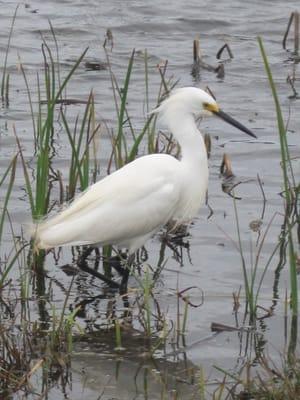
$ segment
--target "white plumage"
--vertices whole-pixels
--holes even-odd
[[[43,249],[68,245],[85,245],[92,244],[101,245],[112,244],[122,248],[127,248],[131,254],[140,247],[156,232],[165,224],[171,220],[182,222],[190,221],[197,213],[205,200],[208,182],[208,166],[207,155],[204,141],[195,123],[195,116],[216,114],[250,135],[255,136],[246,128],[220,110],[215,100],[207,93],[200,89],[189,87],[175,90],[153,113],[160,113],[160,118],[168,127],[181,147],[181,160],[166,154],[154,154],[141,157],[123,167],[91,186],[60,213],[41,222],[36,224],[34,234],[37,247]]]

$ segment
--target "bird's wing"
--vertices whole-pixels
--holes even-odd
[[[130,239],[145,235],[154,231],[169,220],[174,215],[180,196],[179,176],[177,171],[179,162],[172,157],[166,156],[151,155],[138,159],[93,185],[81,195],[68,207],[56,216],[48,219],[37,225],[35,237],[40,248],[49,248],[64,245],[90,244],[95,243],[105,244],[110,243],[114,244],[123,243]]]

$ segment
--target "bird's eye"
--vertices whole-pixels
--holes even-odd
[[[203,104],[204,110],[215,113],[219,111],[219,108],[217,104],[215,103],[210,103],[206,102],[204,103]]]

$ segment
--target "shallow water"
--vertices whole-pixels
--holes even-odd
[[[198,303],[204,298],[203,306],[189,309],[186,358],[196,372],[203,367],[211,380],[218,375],[211,365],[215,364],[224,368],[233,368],[248,356],[247,337],[236,332],[227,332],[214,336],[211,331],[211,322],[235,325],[232,294],[244,285],[240,256],[234,245],[237,241],[237,235],[233,199],[222,191],[219,169],[224,151],[230,155],[237,181],[245,182],[236,188],[235,195],[242,197],[237,202],[242,243],[249,267],[258,235],[249,228],[250,222],[261,219],[264,231],[274,213],[282,212],[280,156],[274,107],[257,42],[257,35],[262,35],[277,86],[285,117],[289,116],[289,139],[292,155],[299,156],[300,141],[299,130],[299,100],[288,99],[292,92],[286,81],[287,75],[292,73],[293,65],[289,53],[282,49],[281,43],[290,13],[297,8],[299,2],[257,1],[248,4],[239,0],[218,3],[201,0],[184,3],[180,1],[153,1],[150,5],[136,1],[63,1],[45,0],[20,3],[14,30],[8,62],[11,83],[9,107],[1,109],[0,126],[0,167],[2,172],[16,150],[12,127],[14,123],[27,158],[31,157],[33,150],[32,125],[24,82],[18,68],[18,56],[24,65],[31,90],[36,93],[36,73],[42,71],[41,36],[51,41],[48,19],[53,23],[60,49],[61,74],[65,74],[85,48],[89,46],[88,59],[106,61],[102,45],[107,28],[113,32],[114,44],[111,59],[114,72],[119,80],[124,78],[130,53],[134,47],[137,52],[129,95],[128,106],[136,126],[142,126],[145,117],[144,60],[138,52],[147,49],[149,55],[151,104],[155,106],[159,77],[155,65],[168,58],[168,75],[180,80],[179,85],[209,86],[224,109],[255,132],[259,140],[252,140],[222,122],[212,119],[201,122],[201,130],[212,135],[212,153],[210,161],[209,205],[214,213],[208,220],[210,210],[205,206],[190,229],[189,254],[183,249],[183,266],[176,262],[171,251],[167,249],[164,257],[167,262],[155,291],[158,300],[169,319],[176,318],[177,308],[176,288],[199,287],[193,294],[193,302]],[[110,398],[127,399],[161,398],[162,391],[155,368],[170,372],[170,380],[164,390],[168,392],[178,386],[178,380],[171,372],[175,364],[180,369],[182,360],[157,356],[159,367],[141,367],[151,375],[146,393],[141,373],[136,384],[135,373],[140,364],[139,354],[116,356],[113,351],[115,343],[111,341],[105,344],[113,354],[109,360],[101,346],[95,347],[95,342],[86,344],[76,343],[72,360],[72,386],[66,388],[71,398],[96,399],[104,389],[103,399]],[[88,71],[81,65],[68,89],[68,97],[86,100],[91,87],[95,94],[97,118],[105,120],[109,127],[116,128],[116,117],[108,71]],[[276,359],[286,346],[284,338],[284,294],[289,285],[288,270],[282,270],[280,279],[278,304],[275,309],[275,316],[264,320],[265,324],[259,330],[269,342],[267,349]],[[225,78],[220,80],[214,73],[202,70],[198,82],[191,76],[192,42],[196,35],[200,35],[202,52],[207,63],[217,66],[216,53],[226,40],[232,50],[235,59],[225,64]],[[24,195],[24,179],[20,163],[9,209],[15,232],[20,232],[20,225],[30,219],[29,205]],[[4,57],[15,1],[1,1],[0,60]],[[56,266],[52,256],[47,257],[47,268],[49,276],[56,279],[65,287],[69,286],[70,278],[58,267],[72,261],[69,250],[64,250]],[[260,274],[277,241],[282,219],[279,214],[275,219],[267,236],[260,257]],[[263,282],[259,304],[268,308],[272,304],[274,273],[279,259],[275,259]],[[67,173],[70,150],[67,139],[61,132],[57,138],[59,150],[55,168]],[[88,321],[96,326],[102,322],[106,303],[103,301],[89,306],[87,318],[81,321],[82,326]],[[100,161],[101,175],[105,175],[111,144],[105,131],[101,138],[98,154]],[[89,291],[99,293],[99,287],[92,288],[89,278],[85,284],[78,278],[72,292],[72,301],[76,303],[76,297],[83,298]],[[161,244],[157,237],[147,243],[148,261],[152,266],[157,265]],[[62,307],[65,294],[54,281],[52,290],[57,309]],[[2,250],[4,255],[11,247],[11,232],[7,223]],[[80,104],[68,107],[68,118],[75,120],[77,113],[82,111]],[[263,197],[256,175],[261,179],[267,201],[263,217]],[[54,399],[64,398],[58,386],[48,395]],[[188,382],[182,390],[188,399],[194,389]],[[242,324],[243,305],[237,315]],[[203,337],[208,339],[189,348]],[[136,286],[133,278],[130,285]],[[181,372],[189,369],[182,366]]]

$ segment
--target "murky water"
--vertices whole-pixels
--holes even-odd
[[[253,130],[258,135],[258,140],[251,140],[229,126],[213,119],[201,122],[201,130],[212,135],[212,152],[210,162],[209,205],[213,212],[209,219],[210,209],[205,207],[190,229],[189,250],[183,249],[182,267],[175,259],[172,250],[166,249],[165,257],[166,264],[155,290],[158,301],[170,319],[176,318],[177,308],[176,290],[196,286],[191,296],[193,303],[203,302],[200,308],[190,308],[188,317],[187,348],[184,358],[176,354],[166,358],[157,354],[157,365],[143,364],[140,355],[133,351],[137,344],[132,334],[129,346],[134,347],[118,357],[114,354],[114,341],[105,341],[101,334],[98,340],[76,343],[72,360],[72,384],[65,389],[72,399],[147,399],[169,398],[175,388],[186,400],[195,392],[191,376],[204,367],[206,376],[213,378],[219,376],[213,365],[225,368],[234,368],[248,356],[249,334],[230,332],[214,335],[211,331],[211,322],[235,325],[232,295],[244,284],[240,255],[236,248],[237,234],[233,199],[222,191],[219,169],[224,151],[230,155],[237,181],[244,182],[236,188],[237,204],[242,243],[249,268],[251,263],[259,233],[251,230],[250,223],[261,219],[263,231],[274,214],[282,212],[280,156],[274,107],[257,42],[257,36],[262,35],[277,86],[285,117],[289,119],[289,139],[292,155],[299,157],[300,140],[299,131],[299,100],[288,99],[293,92],[285,80],[293,70],[293,64],[281,43],[290,13],[299,6],[298,2],[263,1],[245,2],[238,0],[228,2],[192,1],[185,3],[177,0],[172,2],[111,1],[82,0],[64,1],[46,0],[22,2],[19,7],[8,60],[11,84],[9,108],[2,107],[0,121],[0,161],[1,175],[16,150],[12,127],[14,123],[27,158],[33,154],[32,125],[23,77],[18,69],[19,58],[24,66],[32,93],[36,92],[36,73],[43,68],[41,49],[42,37],[48,40],[52,38],[48,22],[50,18],[55,30],[60,50],[61,73],[65,74],[87,46],[89,60],[106,61],[102,46],[107,28],[112,31],[114,42],[111,58],[113,69],[118,79],[124,79],[131,50],[148,51],[150,72],[150,98],[154,107],[159,79],[156,64],[168,59],[168,75],[180,80],[179,85],[210,86],[222,108]],[[88,71],[81,65],[68,89],[69,97],[86,100],[91,87],[95,94],[97,119],[104,119],[109,127],[116,127],[116,117],[108,70]],[[270,343],[266,346],[275,358],[284,350],[284,294],[289,285],[288,270],[282,270],[278,289],[279,295],[274,317],[266,319],[259,330]],[[191,76],[192,40],[199,34],[205,62],[217,66],[216,53],[226,40],[230,46],[235,58],[225,65],[225,77],[219,80],[214,73],[202,70],[198,82]],[[136,126],[142,125],[145,116],[144,61],[138,52],[129,93],[128,106]],[[24,179],[20,163],[9,209],[15,232],[20,232],[20,225],[30,219],[29,205],[24,195]],[[0,61],[4,58],[11,21],[16,1],[1,1]],[[260,275],[278,239],[282,219],[279,214],[273,222],[260,255],[259,272]],[[51,255],[47,259],[48,275],[68,287],[70,278],[58,267],[72,261],[70,252],[65,249],[56,265]],[[275,259],[264,278],[259,304],[267,308],[272,305],[274,274],[279,259]],[[88,279],[86,285],[77,277],[72,293],[74,304],[88,292],[99,294],[98,282]],[[99,301],[88,309],[82,324],[101,325],[107,303]],[[58,137],[59,149],[56,167],[66,174],[70,151],[68,140],[62,133]],[[110,148],[109,136],[104,131],[97,157],[101,160],[101,175],[105,174]],[[157,265],[161,243],[156,236],[147,246],[149,265]],[[54,280],[53,287],[56,307],[62,307],[65,294]],[[3,253],[11,248],[11,229],[6,225]],[[68,107],[68,118],[75,120],[77,113],[83,112],[79,105]],[[58,399],[65,397],[58,386],[50,392],[49,398]],[[260,177],[267,202],[263,209],[263,195],[256,175]],[[241,325],[243,320],[243,306],[236,315]],[[189,369],[195,371],[187,377]],[[133,278],[130,285],[136,286]]]

